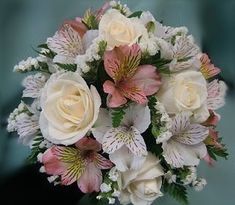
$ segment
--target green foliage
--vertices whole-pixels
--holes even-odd
[[[36,47],[43,49],[45,49],[49,52],[43,52],[35,50],[36,52],[49,58],[52,59],[55,57],[56,53],[49,49],[48,45],[46,44],[41,44]]]
[[[143,12],[144,11],[137,11],[128,16],[128,18],[138,17],[139,18]]]
[[[150,129],[146,129],[148,130],[142,134],[143,137],[145,141],[147,148],[148,152],[149,151],[158,157],[160,157],[163,151],[161,145],[162,144],[156,144],[156,139],[152,134]]]
[[[105,51],[106,51],[107,46],[107,42],[103,40],[99,42],[99,49],[98,54],[101,58],[103,56]]]
[[[167,193],[175,199],[181,203],[187,205],[188,203],[187,191],[185,187],[185,186],[173,183],[170,184],[165,181],[163,184],[163,190],[166,194]]]
[[[37,157],[39,153],[42,153],[46,151],[46,148],[40,148],[40,145],[44,139],[42,136],[40,136],[36,137],[33,141],[34,141],[32,145],[31,152],[32,153],[28,156],[27,161],[29,164],[33,164],[37,163]]]
[[[98,29],[98,22],[96,16],[92,13],[90,9],[88,10],[87,10],[82,20],[82,22],[86,25],[89,30]]]
[[[153,33],[155,30],[155,25],[153,21],[151,21],[147,23],[146,27],[148,32],[149,32]]]
[[[147,64],[155,66],[159,72],[165,74],[169,74],[171,73],[169,69],[169,66],[168,66],[171,61],[171,60],[161,58],[161,54],[159,50],[159,52],[153,56],[151,56],[147,54],[142,56],[142,58],[140,64],[143,65]]]
[[[158,137],[160,133],[161,122],[160,118],[161,120],[161,114],[157,112],[156,108],[155,107],[155,106],[157,102],[157,98],[155,96],[151,96],[150,98],[149,96],[149,100],[148,104],[150,109],[151,119],[151,127],[152,125],[151,129],[152,135],[156,138]]]
[[[75,72],[77,69],[77,65],[75,64],[66,64],[56,63],[59,67],[67,71],[70,71]]]
[[[226,148],[224,147],[222,147],[222,148],[210,145],[207,145],[207,149],[209,156],[213,159],[217,161],[217,157],[219,157],[223,158],[227,160],[228,159],[228,155],[229,155]]]
[[[115,128],[119,126],[120,126],[122,120],[125,114],[125,109],[129,106],[125,106],[121,107],[112,109],[111,113],[112,117],[112,126]]]

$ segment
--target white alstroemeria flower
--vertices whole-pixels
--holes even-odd
[[[188,31],[187,27],[181,26],[183,27],[176,27],[166,26],[162,26],[164,27],[165,35],[163,36],[163,40],[164,39],[169,42],[171,41],[171,39],[178,35],[185,36],[187,35]]]
[[[47,39],[47,44],[49,48],[57,54],[54,58],[53,61],[57,63],[68,64],[74,64],[75,60],[78,55],[84,55],[87,49],[91,44],[93,39],[98,36],[98,31],[96,30],[92,30],[88,31],[82,36],[75,30],[70,25],[66,24],[60,30],[56,32],[54,36]]]
[[[207,103],[208,109],[215,110],[216,110],[224,106],[225,102],[225,99],[227,88],[226,84],[222,81],[219,81],[216,79],[214,80],[208,84],[207,88],[208,92]]]
[[[185,166],[195,166],[199,164],[201,158],[205,157],[207,150],[205,145],[203,142],[209,134],[209,129],[199,124],[190,124],[190,119],[191,113],[187,112],[183,112],[175,116],[173,120],[172,128],[171,129],[172,135],[171,139],[165,139],[167,140],[162,142],[163,154],[166,161],[172,166],[177,168]]]
[[[147,155],[147,151],[145,142],[141,134],[142,133],[147,130],[147,129],[150,124],[150,111],[148,107],[142,105],[132,104],[126,109],[126,113],[119,127],[113,128],[111,123],[112,121],[109,114],[107,110],[102,109],[100,112],[98,121],[97,121],[96,125],[92,130],[94,137],[102,144],[104,152],[108,153],[112,162],[116,165],[117,169],[121,171],[125,171],[129,169],[138,169],[142,164],[145,160],[145,156]]]
[[[19,141],[26,145],[30,145],[30,144],[35,137],[39,132],[39,118],[40,112],[38,107],[36,107],[36,106],[35,100],[34,103],[30,106],[29,106],[22,102],[21,103],[14,111],[15,112],[11,113],[8,119],[8,124],[7,131],[12,132],[16,131],[19,136]]]
[[[162,57],[167,59],[172,60],[169,66],[171,71],[174,72],[181,71],[187,69],[195,70],[199,70],[201,64],[199,59],[198,56],[200,54],[200,50],[198,46],[194,43],[194,39],[191,35],[189,36],[183,35],[181,36],[176,36],[174,45],[173,46],[171,42],[167,42],[166,40],[162,39],[158,39],[158,42],[160,49]]]
[[[159,38],[164,38],[166,35],[164,26],[159,22],[155,20],[154,16],[149,11],[145,11],[141,14],[140,19],[140,21],[146,26],[147,24],[151,22],[154,23],[154,30],[153,32],[154,36],[158,37]]]
[[[41,91],[45,84],[47,80],[47,76],[41,73],[37,73],[37,74],[28,76],[23,80],[22,85],[26,88],[23,91],[23,97],[38,98],[41,96]]]

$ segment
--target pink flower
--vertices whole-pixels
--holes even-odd
[[[216,75],[220,73],[220,69],[214,66],[214,64],[212,64],[210,59],[209,58],[207,54],[203,54],[200,59],[201,63],[201,68],[200,70],[203,75],[206,78],[204,79],[208,79],[215,76]]]
[[[82,19],[78,17],[74,20],[66,20],[62,26],[61,29],[63,30],[65,25],[68,25],[72,27],[80,36],[81,37],[85,36],[84,35],[87,31],[88,30],[85,24],[83,22],[82,24]]]
[[[101,18],[104,14],[110,7],[110,2],[108,1],[109,2],[105,2],[102,7],[98,10],[97,10],[95,15],[97,20],[100,20]]]
[[[43,154],[42,161],[44,165],[47,174],[52,175],[57,175],[61,176],[61,183],[64,185],[69,185],[77,181],[78,186],[82,192],[86,193],[90,193],[94,191],[99,192],[102,181],[102,174],[101,169],[109,169],[112,167],[112,163],[97,152],[101,150],[101,145],[95,140],[91,138],[85,137],[75,144],[76,147],[54,146],[50,148]]]
[[[160,76],[155,67],[151,65],[141,65],[139,66],[141,58],[141,53],[140,48],[136,43],[131,46],[123,46],[115,47],[112,51],[107,51],[104,55],[104,63],[105,69],[107,73],[113,80],[113,81],[108,80],[103,84],[104,92],[109,94],[108,97],[108,107],[118,107],[126,103],[128,98],[129,99],[136,102],[140,104],[143,104],[147,102],[147,96],[155,94],[159,89],[161,82]]]
[[[206,122],[203,123],[204,126],[216,126],[220,120],[220,115],[215,112],[216,111],[210,110],[209,111],[210,115],[208,119],[207,118]]]

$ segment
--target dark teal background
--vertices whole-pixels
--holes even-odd
[[[180,26],[184,25],[188,27],[191,34],[195,36],[197,42],[201,47],[203,51],[207,52],[215,64],[222,69],[221,77],[226,81],[229,87],[226,106],[218,111],[223,117],[218,128],[229,150],[230,156],[228,161],[221,160],[213,167],[208,167],[203,161],[199,169],[199,174],[207,179],[208,184],[202,193],[190,192],[189,196],[191,205],[231,205],[235,204],[235,92],[234,88],[235,84],[235,0],[133,0],[125,1],[132,10],[150,10],[155,16],[157,20],[162,21],[167,25],[176,26]],[[95,9],[102,5],[104,1],[86,0],[0,0],[0,117],[1,121],[0,138],[0,176],[4,179],[7,175],[12,174],[17,170],[24,165],[24,161],[29,152],[29,149],[18,143],[16,136],[8,136],[5,129],[5,119],[16,105],[20,103],[20,97],[22,88],[20,83],[24,75],[12,72],[13,66],[21,60],[31,56],[37,56],[33,49],[39,44],[45,42],[47,37],[52,36],[63,21],[83,14],[86,8],[91,7]],[[176,205],[177,203],[167,198],[163,197],[157,201],[159,205]]]

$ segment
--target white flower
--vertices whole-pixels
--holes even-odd
[[[102,183],[100,186],[100,191],[106,193],[111,191],[112,189],[111,184]]]
[[[149,11],[146,11],[142,12],[142,13],[140,17],[140,21],[146,26],[149,24],[147,23],[152,23],[154,24],[154,28],[153,32],[154,36],[158,37],[159,38],[164,38],[166,34],[165,33],[165,29],[163,25],[159,22],[155,20],[154,16]]]
[[[126,172],[120,172],[121,176],[119,182],[120,194],[119,199],[121,203],[125,205],[131,203],[135,205],[150,205],[154,200],[163,195],[160,190],[161,189],[162,181],[162,177],[164,174],[163,170],[160,164],[160,160],[153,155],[154,154],[149,153],[147,157],[145,162],[141,168],[137,170],[130,170]]]
[[[35,69],[39,68],[39,66],[38,62],[36,58],[29,57],[25,60],[23,60],[19,62],[19,64],[14,66],[14,72],[22,72],[31,71],[34,66]]]
[[[180,180],[185,184],[183,185],[188,185],[195,181],[197,178],[197,172],[196,167],[192,166],[187,169],[189,169],[189,173],[185,176],[186,177]]]
[[[195,191],[202,191],[203,189],[207,184],[206,180],[204,178],[200,178],[196,180],[192,183],[192,184]]]
[[[149,38],[141,38],[138,44],[139,44],[140,47],[142,52],[146,52],[150,55],[152,56],[156,54],[159,50],[159,47],[157,39],[154,36],[150,35]]]
[[[188,31],[187,27],[176,27],[164,26],[165,34],[163,37],[166,41],[170,42],[173,39],[171,38],[175,38],[177,36],[186,36],[188,32]]]
[[[44,137],[53,143],[58,144],[69,145],[75,143],[80,139],[86,135],[95,122],[98,116],[99,110],[101,104],[101,100],[99,95],[95,87],[93,86],[89,89],[85,81],[78,73],[69,72],[53,74],[47,82],[42,92],[41,100],[41,104],[42,110],[40,117],[40,127]]]
[[[79,55],[84,55],[86,50],[90,45],[92,40],[96,37],[97,32],[94,34],[93,30],[87,32],[82,36],[70,26],[71,25],[65,24],[60,30],[56,32],[54,36],[47,39],[47,44],[49,48],[57,54],[54,58],[53,61],[57,63],[68,64],[74,64],[75,62],[75,58]]]
[[[114,204],[115,202],[115,198],[108,197],[110,198],[108,198],[109,204]]]
[[[114,0],[112,1],[110,1],[110,6],[115,9],[119,10],[121,13],[126,15],[127,16],[131,15],[131,11],[130,10],[125,3],[123,6],[119,0],[118,2]]]
[[[116,46],[127,45],[131,45],[137,42],[140,37],[145,38],[147,35],[148,37],[147,30],[138,18],[128,18],[120,13],[119,11],[115,9],[111,9],[105,13],[101,19],[99,26],[99,34],[104,37],[104,39],[107,43],[107,49],[111,50],[112,49]]]
[[[55,73],[60,71],[61,70],[62,70],[58,65],[53,62],[53,59],[49,58],[44,55],[40,54],[37,58],[38,62],[45,63],[47,64],[49,72],[51,73]],[[41,53],[46,51],[40,51]],[[43,50],[45,50],[44,48]]]
[[[165,106],[166,110],[169,114],[176,114],[183,111],[189,111],[193,112],[195,122],[201,123],[207,120],[209,116],[209,112],[207,106],[207,83],[205,79],[201,73],[196,71],[187,71],[169,76],[165,76],[161,79],[163,83],[157,95],[158,100]]]
[[[226,84],[222,81],[218,81],[217,79],[215,80],[214,80],[208,84],[208,94],[207,101],[208,109],[215,110],[216,110],[222,107],[225,103],[225,99],[227,88]]]
[[[174,42],[173,46],[171,42],[167,42],[166,40],[157,38],[158,45],[160,48],[161,53],[161,57],[167,59],[172,60],[170,64],[169,63],[169,67],[172,72],[176,72],[181,71],[186,69],[195,70],[199,70],[201,64],[199,59],[198,56],[200,54],[200,50],[198,46],[194,43],[194,39],[191,35],[189,36],[184,35],[180,36],[176,36]]]
[[[166,172],[164,176],[168,183],[170,184],[174,182],[175,184],[176,180],[176,175],[171,172],[173,171],[168,171],[167,174]]]
[[[172,126],[171,131],[173,135],[170,139],[162,142],[163,155],[168,164],[172,165],[172,166],[177,168],[185,166],[194,166],[198,165],[201,159],[206,156],[207,152],[206,146],[203,142],[209,134],[209,129],[199,124],[190,124],[190,113],[184,112],[179,114],[174,118]]]
[[[117,171],[116,167],[113,167],[109,172],[109,179],[115,182],[115,180],[116,182],[119,176],[118,169]]]
[[[137,169],[141,166],[145,159],[147,152],[145,142],[141,134],[147,129],[150,124],[150,111],[148,107],[143,105],[131,104],[125,111],[124,117],[119,127],[113,128],[111,123],[112,121],[109,114],[106,110],[102,109],[100,113],[99,118],[95,126],[92,130],[94,136],[102,145],[104,152],[108,153],[111,161],[115,164],[117,169],[122,171],[126,171],[128,169]]]
[[[19,136],[19,139],[23,144],[28,145],[30,144],[35,136],[39,131],[39,111],[35,108],[33,107],[34,103],[30,106],[28,106],[22,102],[21,103],[10,115],[8,119],[8,124],[7,128],[8,132],[12,132],[16,131]]]
[[[37,98],[40,97],[42,88],[43,88],[46,82],[47,78],[44,74],[40,73],[36,73],[38,74],[28,76],[23,80],[22,85],[26,88],[23,91],[23,97]]]
[[[116,190],[115,188],[112,194],[113,197],[119,197],[120,195],[120,191]]]

